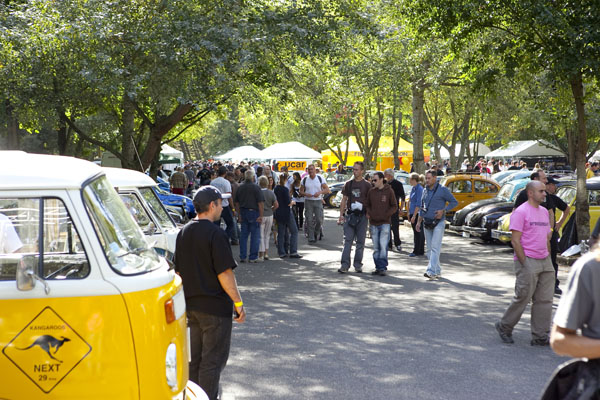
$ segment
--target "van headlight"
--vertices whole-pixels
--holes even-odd
[[[177,390],[177,384],[178,380],[177,371],[177,346],[172,342],[168,347],[166,353],[165,365],[166,367],[166,375],[167,383],[172,390]]]

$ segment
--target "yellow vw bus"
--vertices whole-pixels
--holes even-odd
[[[188,388],[188,343],[183,289],[180,278],[148,245],[142,232],[100,168],[93,163],[72,158],[0,150],[0,399],[186,399],[197,398]]]

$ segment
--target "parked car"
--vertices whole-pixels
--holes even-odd
[[[514,180],[522,179],[530,177],[532,173],[532,171],[528,170],[517,170],[512,172],[515,172],[511,174],[510,174],[503,178],[497,183],[501,186],[502,186],[511,181]]]
[[[153,187],[153,189],[163,204],[171,206],[175,206],[182,207],[185,211],[185,216],[189,219],[194,218],[196,215],[192,200],[186,196],[174,194],[163,190],[157,187]]]
[[[328,207],[333,208],[339,207],[339,203],[336,207],[335,198],[337,194],[337,193],[342,191],[345,182],[335,182],[337,183],[328,184],[330,191],[331,192],[323,197],[323,198],[325,202]]]
[[[455,213],[450,224],[449,229],[456,232],[462,232],[465,221],[469,214],[483,207],[490,205],[509,201],[513,203],[518,194],[523,190],[530,179],[524,179],[512,181],[506,184],[501,188],[496,197],[480,200],[472,203]]]
[[[497,182],[499,182],[506,177],[510,175],[518,172],[520,170],[505,170],[507,171],[502,171],[495,173],[491,175],[491,178]]]
[[[586,183],[589,205],[590,221],[590,231],[593,230],[597,221],[600,216],[600,177],[595,177],[587,180]],[[576,188],[576,182],[569,177],[563,179],[559,179],[560,184],[556,194],[559,197],[570,206],[570,215],[561,228],[559,232],[562,236],[562,232],[575,210]],[[511,239],[512,233],[509,228],[510,224],[510,214],[505,216],[499,224],[498,228],[492,230],[492,238],[496,239],[502,242],[508,243]],[[558,220],[561,216],[560,210],[557,210],[555,218]]]
[[[170,192],[170,184],[168,180],[169,179],[165,179],[159,176],[157,176],[158,187],[165,191]],[[165,173],[163,172],[162,172],[163,174]]]
[[[463,229],[464,235],[479,237],[485,241],[489,241],[493,240],[491,234],[492,230],[498,227],[499,218],[507,214],[512,212],[514,203],[513,201],[507,201],[505,202],[494,203],[482,207],[472,212],[467,217]]]
[[[446,186],[458,202],[458,205],[447,213],[447,219],[452,217],[454,213],[460,210],[469,204],[484,199],[495,197],[498,193],[500,188],[499,184],[489,178],[476,174],[471,174],[459,173],[449,175],[442,178],[439,182],[441,185]]]

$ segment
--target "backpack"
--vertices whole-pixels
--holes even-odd
[[[303,186],[305,186],[306,178],[307,180],[308,176],[306,176],[302,179],[301,184]],[[323,179],[320,175],[316,175],[318,178],[321,185],[324,183],[323,180]]]

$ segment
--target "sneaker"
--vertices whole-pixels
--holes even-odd
[[[288,256],[290,257],[289,258],[299,259],[302,258],[302,255],[296,254],[292,254]]]
[[[408,254],[409,257],[416,257],[417,255],[413,253]]]
[[[250,258],[249,263],[258,263],[258,259],[252,259],[254,260],[251,259]]]
[[[362,268],[355,268],[355,272],[357,273],[361,273],[363,272]]]
[[[386,276],[386,271],[384,270],[375,270],[370,274],[374,275],[381,276]]]
[[[259,262],[263,262],[264,261],[264,257],[263,256],[259,256],[261,257],[258,257],[257,261]]]
[[[532,347],[533,346],[549,346],[550,344],[549,339],[547,336],[546,338],[536,339],[532,339],[530,343]]]
[[[554,290],[554,293],[558,295],[561,295],[562,293],[562,291],[557,285]]]
[[[425,277],[431,280],[432,278],[433,280],[434,275],[431,275],[426,272],[422,275]]]
[[[279,255],[279,257],[283,259],[288,257],[287,254],[282,254],[284,255]]]
[[[402,252],[402,250],[401,245],[400,245],[396,246],[397,253],[398,252]]]
[[[337,271],[342,274],[344,274],[348,272],[348,269],[343,269],[345,268],[340,267]]]
[[[495,327],[503,343],[512,344],[514,343],[513,337],[512,339],[512,334],[507,333],[503,331],[500,325],[500,322],[495,322]],[[533,342],[532,340],[532,344],[533,346]]]
[[[246,259],[240,259],[240,263],[245,263],[249,260]]]
[[[264,260],[269,260],[268,254],[267,256],[265,253],[264,258]]]

